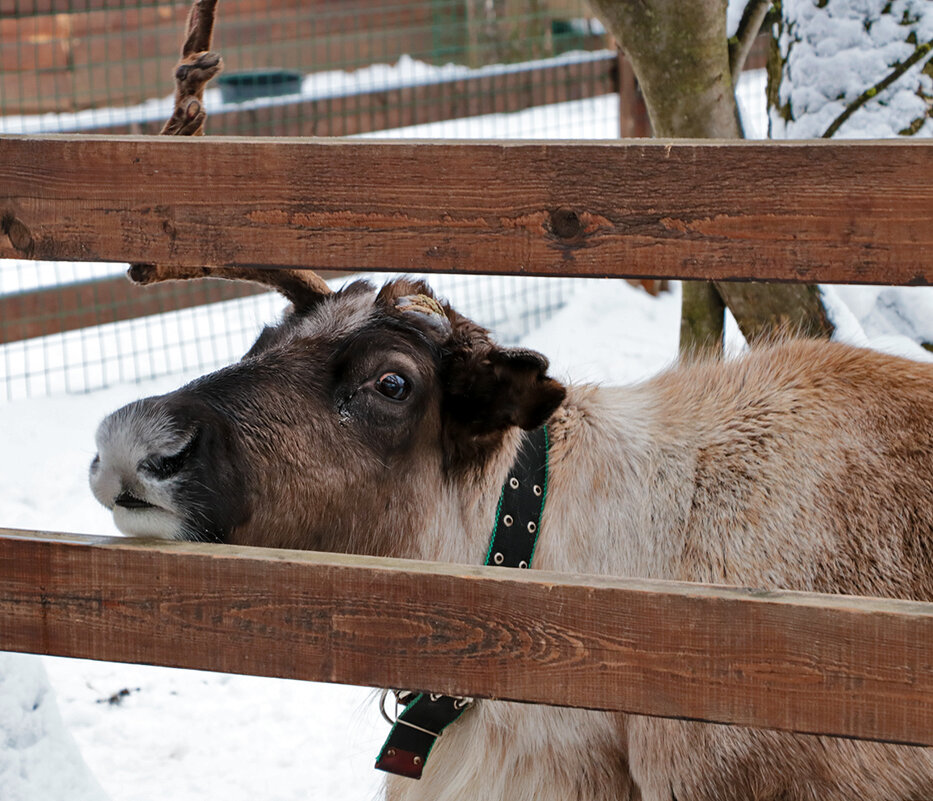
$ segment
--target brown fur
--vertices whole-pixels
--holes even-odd
[[[801,340],[763,346],[736,362],[687,364],[632,388],[564,387],[546,376],[547,361],[535,353],[498,348],[480,328],[444,305],[442,322],[424,284],[399,281],[376,293],[361,283],[290,312],[279,326],[266,331],[242,362],[170,394],[131,405],[103,422],[98,440],[102,452],[91,473],[95,491],[108,506],[122,489],[168,509],[165,535],[262,545],[300,547],[481,564],[499,490],[519,443],[519,429],[548,420],[552,444],[549,496],[534,566],[544,569],[933,600],[933,368],[837,344]],[[933,798],[933,755],[925,749],[596,712],[483,702],[443,734],[421,781],[390,779],[387,794],[398,801],[450,799],[692,801],[925,801]],[[373,388],[387,371],[408,377],[412,393],[392,403]],[[216,487],[217,475],[237,475],[245,489]],[[163,470],[158,481],[135,467],[142,457]]]

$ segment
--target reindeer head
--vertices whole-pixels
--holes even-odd
[[[533,351],[497,347],[486,331],[438,300],[424,283],[404,280],[389,283],[378,292],[367,282],[357,282],[334,294],[315,274],[296,270],[217,269],[180,272],[135,266],[131,277],[144,281],[207,275],[256,281],[277,287],[292,303],[279,324],[266,328],[240,362],[193,382],[172,393],[132,403],[103,420],[96,437],[99,451],[91,467],[91,487],[100,501],[113,510],[116,523],[125,533],[326,550],[408,555],[418,550],[411,543],[461,476],[476,476],[499,450],[511,429],[538,427],[564,400],[564,387],[546,375],[547,360]]]

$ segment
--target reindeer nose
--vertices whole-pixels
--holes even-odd
[[[106,508],[129,511],[146,509],[150,505],[165,508],[171,501],[171,487],[178,476],[191,466],[193,456],[200,440],[200,426],[189,418],[184,419],[153,399],[146,399],[126,405],[103,420],[97,432],[97,453],[90,465],[89,476],[92,492]]]

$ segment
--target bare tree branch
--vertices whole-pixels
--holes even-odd
[[[162,129],[159,135],[181,135],[186,136],[203,135],[206,118],[203,102],[203,95],[206,84],[221,71],[223,64],[221,57],[210,50],[217,0],[194,0],[187,19],[186,36],[181,51],[181,59],[175,67],[174,76],[176,85],[174,111]],[[135,271],[157,270],[156,265],[132,264],[129,269],[131,281]]]
[[[917,63],[933,50],[933,39],[917,46],[913,54],[904,61],[896,63],[890,74],[873,86],[867,89],[852,102],[829,126],[823,134],[821,138],[831,138],[850,117],[861,107],[893,83]]]
[[[730,40],[729,47],[730,70],[733,87],[737,85],[742,70],[769,9],[772,4],[772,0],[749,0],[746,5],[736,33]]]

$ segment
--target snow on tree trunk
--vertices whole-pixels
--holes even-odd
[[[828,133],[836,138],[885,138],[899,135],[933,137],[933,2],[927,0],[780,0],[769,73],[768,101],[770,137],[777,139],[820,138]],[[849,118],[842,116],[852,108]]]
[[[63,723],[41,659],[37,656],[0,652],[0,797],[4,801],[106,801],[107,797],[84,762],[74,741]]]

